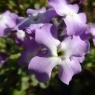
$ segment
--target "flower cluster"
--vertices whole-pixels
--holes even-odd
[[[44,7],[38,10],[32,9],[28,9],[26,13],[27,13],[28,17],[21,17],[15,14],[8,11],[0,15],[0,37],[8,36],[9,32],[11,34],[15,34],[15,38],[17,45],[18,45],[25,49],[22,53],[20,60],[18,62],[19,64],[23,64],[27,66],[30,72],[35,74],[36,78],[40,81],[44,82],[50,79],[52,70],[56,66],[58,66],[59,73],[59,77],[62,82],[68,85],[73,76],[78,73],[81,72],[82,68],[81,69],[81,64],[85,59],[85,55],[89,53],[90,51],[90,44],[89,42],[91,34],[95,46],[95,26],[92,24],[87,24],[87,20],[86,15],[84,12],[80,12],[78,4],[71,4],[66,0],[48,0],[48,2],[49,8],[47,9]]]

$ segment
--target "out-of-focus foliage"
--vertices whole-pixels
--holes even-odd
[[[42,6],[46,6],[47,5],[46,1],[47,3],[47,0],[0,0],[0,12],[2,12],[6,10],[10,10],[14,12],[18,13],[22,15],[25,15],[26,9],[29,8],[34,8],[38,9]]]
[[[16,42],[12,40],[9,38],[5,38],[7,39],[0,38],[0,52],[7,52],[7,54],[8,58],[6,59],[9,62],[3,65],[0,65],[0,95],[95,95],[95,47],[92,45],[91,47],[92,49],[89,55],[86,56],[86,60],[82,64],[83,71],[79,74],[73,77],[72,81],[71,81],[69,86],[68,86],[64,84],[58,79],[56,70],[53,70],[53,72],[51,80],[46,83],[41,83],[37,81],[34,75],[30,75],[27,69],[28,68],[24,68],[18,64],[17,65],[17,60],[18,60],[20,56],[20,52],[23,51],[22,48],[21,48],[14,43]],[[47,6],[47,0],[0,0],[0,11],[1,13],[5,11],[6,10],[10,10],[21,15],[25,16],[27,14],[25,13],[27,8],[34,8],[38,9],[42,6]],[[91,22],[95,22],[95,1],[93,0],[82,0],[85,1],[81,4],[82,10],[84,10],[85,11],[88,17],[88,21]],[[70,0],[73,2],[78,2],[78,0]]]

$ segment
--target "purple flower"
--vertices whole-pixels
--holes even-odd
[[[16,14],[9,12],[11,11],[8,11],[4,12],[4,13],[0,15],[0,36],[4,36],[5,32],[5,29],[10,28],[14,28],[16,25],[18,16]]]
[[[86,28],[87,28],[86,21],[86,17],[85,13],[78,13],[79,9],[79,6],[77,4],[73,4],[73,5],[67,3],[66,0],[49,0],[49,5],[52,6],[58,15],[63,16],[63,19],[66,25],[67,31],[67,35],[79,35],[84,32],[85,32]]]
[[[87,28],[85,32],[81,33],[80,37],[81,37],[82,40],[89,40],[90,38],[90,32],[89,28],[90,30],[89,25],[87,25]]]
[[[35,73],[36,76],[38,80],[42,81],[46,81],[50,78],[52,70],[56,65],[59,65],[59,76],[60,80],[66,84],[70,84],[69,83],[73,76],[74,75],[80,72],[81,71],[81,67],[80,63],[83,62],[85,54],[88,52],[89,48],[89,43],[86,41],[84,41],[78,36],[67,37],[61,42],[57,39],[53,37],[52,33],[51,32],[51,28],[52,24],[45,24],[45,25],[38,29],[36,29],[35,36],[35,41],[39,43],[44,45],[50,50],[51,54],[49,57],[44,57],[36,56],[32,58],[30,62],[28,67],[31,72]]]

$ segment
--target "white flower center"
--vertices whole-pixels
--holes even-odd
[[[62,61],[65,57],[65,53],[61,46],[61,44],[60,44],[57,49],[57,53],[58,57],[62,59]]]
[[[76,15],[76,13],[74,11],[67,7],[63,8],[65,9],[63,12],[63,16],[69,16],[74,18]]]
[[[68,15],[72,17],[76,16],[75,15],[75,13],[71,11],[72,12],[68,12]]]
[[[22,30],[18,30],[16,34],[19,39],[23,40],[25,37],[25,32]]]

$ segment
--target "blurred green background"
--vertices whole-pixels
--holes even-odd
[[[0,52],[7,52],[9,57],[8,58],[8,63],[5,65],[0,65],[0,95],[95,95],[95,48],[92,43],[92,40],[91,43],[91,52],[86,56],[86,60],[82,64],[83,71],[79,74],[75,75],[70,83],[70,85],[68,86],[64,84],[58,79],[57,72],[54,68],[51,79],[46,83],[41,83],[37,81],[34,75],[30,75],[26,69],[21,66],[17,64],[17,60],[18,60],[20,56],[20,51],[21,53],[22,49],[14,43],[16,42],[14,41],[9,38],[0,38]],[[38,9],[42,6],[46,6],[47,8],[47,0],[0,0],[0,11],[1,13],[7,10],[9,10],[16,13],[21,16],[26,16],[26,12],[27,8],[33,8]],[[94,22],[95,22],[95,0],[81,0],[82,2],[80,5],[81,9],[80,7],[81,10],[86,12],[88,20],[89,23]],[[73,3],[79,2],[79,0],[71,0],[72,4]]]

